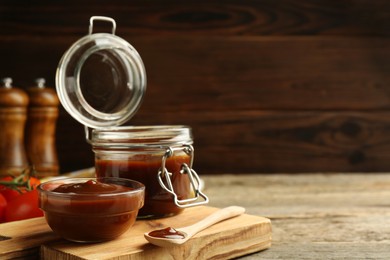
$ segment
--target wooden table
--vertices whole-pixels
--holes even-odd
[[[205,192],[210,198],[210,206],[221,208],[232,205],[237,205],[245,207],[248,214],[262,216],[271,219],[273,240],[271,248],[241,258],[246,260],[259,259],[390,259],[390,174],[321,174],[294,174],[290,175],[278,174],[273,175],[263,174],[241,175],[202,175],[205,185]],[[24,237],[17,240],[36,245],[45,244],[56,239],[42,218],[27,221],[36,221],[43,224],[48,232],[42,231],[38,226],[27,223],[28,228],[37,229],[42,233],[32,234],[31,240]],[[10,229],[11,231],[21,223],[7,224],[16,226]],[[43,238],[41,242],[36,239]]]
[[[247,175],[230,175],[202,176],[206,185],[205,191],[210,198],[210,206],[222,207],[230,205],[239,205],[247,208],[247,213],[266,217],[272,219],[273,233],[273,243],[270,249],[251,255],[243,257],[243,259],[390,259],[390,174],[354,174],[346,173],[341,174]]]

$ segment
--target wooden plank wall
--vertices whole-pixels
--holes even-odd
[[[117,21],[117,35],[129,41],[142,55],[148,74],[148,90],[142,107],[129,124],[139,125],[156,124],[188,124],[193,128],[196,152],[195,167],[200,174],[227,172],[231,173],[318,172],[371,172],[390,171],[390,2],[385,0],[341,0],[337,1],[319,0],[283,0],[225,1],[211,0],[91,1],[17,1],[3,0],[0,4],[0,77],[11,76],[18,87],[30,86],[36,77],[46,77],[49,86],[53,86],[56,67],[61,56],[72,43],[87,33],[89,17],[93,15],[104,15],[112,17]],[[62,173],[93,165],[93,157],[90,147],[85,143],[83,128],[62,109],[57,130],[57,145]]]

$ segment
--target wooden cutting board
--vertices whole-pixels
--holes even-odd
[[[160,229],[168,226],[181,227],[192,224],[219,209],[203,206],[187,209],[179,215],[167,218],[151,220],[138,220],[133,227],[119,238],[109,242],[89,244],[81,244],[70,242],[60,238],[53,233],[43,218],[39,218],[9,223],[0,224],[0,259],[9,259],[19,257],[24,259],[41,257],[43,259],[66,259],[70,260],[77,259],[161,259],[224,259],[236,257],[263,250],[271,246],[271,223],[269,219],[262,217],[245,214],[219,223],[199,233],[183,245],[167,249],[158,247],[150,244],[144,239],[143,234],[154,229]]]

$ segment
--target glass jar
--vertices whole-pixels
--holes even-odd
[[[117,177],[130,179],[138,181],[145,185],[145,205],[139,212],[139,217],[160,217],[172,215],[179,213],[186,207],[207,203],[208,199],[200,190],[200,179],[192,167],[194,153],[191,129],[186,126],[139,126],[135,127],[121,127],[114,129],[93,129],[90,139],[95,155],[95,164],[97,177]]]
[[[133,46],[121,38],[115,35],[116,22],[111,18],[97,16],[90,19],[89,35],[82,38],[72,45],[63,56],[58,66],[56,77],[56,86],[60,101],[69,114],[85,126],[87,140],[92,146],[95,156],[96,173],[98,177],[118,177],[136,180],[144,184],[146,189],[144,206],[138,214],[143,217],[160,217],[180,213],[184,208],[208,203],[208,198],[201,191],[199,177],[192,168],[194,153],[191,128],[184,126],[120,126],[135,114],[141,103],[146,87],[146,72],[141,58]],[[104,33],[92,33],[94,20],[110,21],[113,25],[112,34]]]
[[[146,89],[146,73],[142,59],[134,47],[123,39],[115,35],[116,23],[112,18],[96,16],[90,18],[89,34],[76,41],[65,53],[62,57],[59,63],[56,75],[56,86],[58,95],[62,105],[71,116],[87,127],[96,128],[110,127],[120,125],[128,121],[136,112],[140,106]],[[113,27],[112,34],[108,33],[92,33],[94,20],[99,20],[111,22]]]

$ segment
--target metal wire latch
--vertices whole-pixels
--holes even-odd
[[[92,34],[93,30],[93,22],[96,20],[104,21],[113,23],[112,24],[112,34],[115,35],[116,28],[116,24],[115,20],[109,17],[101,16],[93,16],[90,18],[89,33],[90,34]]]
[[[194,150],[191,145],[187,145],[180,148],[175,148],[169,147],[166,152],[162,158],[162,162],[161,167],[158,173],[158,180],[161,187],[166,191],[173,195],[175,204],[181,208],[186,208],[200,205],[207,204],[209,201],[208,197],[201,191],[201,181],[195,170],[192,169],[193,160],[194,156]],[[191,188],[194,193],[194,197],[186,199],[179,199],[177,195],[174,190],[171,179],[172,173],[169,172],[165,166],[167,158],[172,156],[176,150],[182,150],[190,156],[190,164],[183,163],[179,174],[187,174],[190,182]]]

